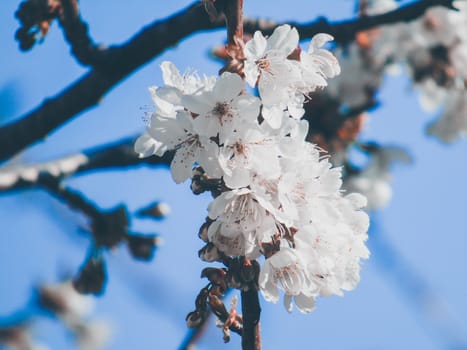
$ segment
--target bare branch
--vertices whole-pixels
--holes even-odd
[[[226,49],[229,59],[226,66],[220,72],[227,71],[237,73],[243,76],[243,65],[245,60],[243,46],[244,48],[243,29],[243,0],[228,0],[225,4],[224,11],[227,29],[227,42]]]
[[[73,209],[78,210],[88,217],[92,220],[100,220],[101,213],[94,203],[92,203],[80,193],[76,191],[70,189],[62,185],[54,177],[43,176],[40,182],[40,186],[47,190],[51,194],[55,197],[64,202]]]
[[[126,43],[102,51],[102,57],[98,65],[55,97],[47,99],[33,111],[0,129],[0,161],[4,161],[26,147],[45,138],[48,134],[77,115],[98,104],[102,97],[117,84],[137,69],[167,49],[190,35],[203,30],[225,27],[222,17],[212,22],[201,4],[197,2],[186,9],[165,20],[155,22],[145,28]],[[324,19],[305,24],[291,23],[298,28],[301,38],[308,38],[319,32],[327,32],[334,36],[337,42],[344,43],[352,40],[357,32],[375,27],[380,25],[412,20],[420,16],[429,8],[433,6],[443,6],[447,8],[453,8],[453,0],[423,0],[382,15],[363,17],[353,20],[335,23],[330,23]],[[245,32],[253,32],[259,29],[269,34],[279,23],[267,22],[259,20],[245,20],[244,25]],[[223,2],[219,0],[216,4]]]
[[[356,19],[333,23],[324,18],[318,18],[317,20],[304,24],[293,22],[287,22],[291,25],[297,28],[301,39],[310,38],[319,33],[324,32],[332,35],[337,43],[344,44],[353,41],[358,32],[374,28],[379,26],[403,22],[413,21],[421,16],[430,8],[436,6],[442,6],[453,10],[457,10],[453,5],[454,0],[420,0],[420,1],[403,6],[397,9],[383,14],[371,16],[363,16]],[[276,27],[281,24],[261,19],[249,19],[244,22],[244,31],[247,33],[253,33],[259,29],[264,34],[271,34]]]
[[[168,48],[173,46],[181,40],[192,34],[201,30],[216,28],[219,24],[211,23],[207,14],[199,2],[165,20],[155,22],[142,30],[126,43],[119,46],[112,47],[102,52],[102,64],[94,67],[93,69],[56,96],[46,100],[38,107],[18,120],[7,125],[0,129],[0,161],[5,160],[26,147],[46,137],[49,133],[70,120],[75,116],[98,104],[102,97],[119,82],[140,67]]]
[[[158,166],[169,166],[173,156],[173,152],[166,152],[163,157],[153,156],[146,158],[139,158],[133,149],[135,140],[134,138],[127,138],[117,142],[96,147],[51,161],[37,164],[23,165],[16,165],[0,168],[0,193],[31,188],[39,186],[42,177],[54,178],[56,180],[62,180],[68,177],[93,171],[109,169],[120,169],[143,165]]]
[[[61,0],[61,10],[58,17],[60,25],[63,29],[66,40],[71,46],[72,53],[79,62],[84,65],[95,65],[98,61],[103,50],[98,48],[93,41],[88,32],[88,26],[80,17],[78,4],[77,0]]]
[[[243,321],[242,348],[244,350],[261,350],[260,322],[260,316],[261,310],[258,296],[258,292],[255,288],[251,288],[247,291],[242,291],[241,294],[242,311]]]

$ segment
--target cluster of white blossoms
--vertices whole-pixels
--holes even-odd
[[[372,58],[377,63],[393,62],[398,63],[404,63],[407,69],[414,79],[421,96],[421,106],[429,111],[434,111],[441,107],[441,111],[436,119],[428,128],[428,132],[445,142],[451,142],[460,137],[467,136],[467,115],[465,106],[467,105],[467,68],[466,64],[467,58],[467,2],[460,0],[453,2],[454,10],[439,6],[430,9],[419,19],[406,23],[402,22],[397,24],[383,27],[380,36],[373,47]],[[397,7],[397,3],[393,0],[374,0],[369,4],[368,9],[380,13]]]
[[[340,294],[355,287],[359,280],[360,259],[370,256],[365,244],[369,220],[367,214],[360,209],[366,205],[366,198],[358,194],[342,194],[341,168],[332,168],[327,157],[321,157],[318,148],[305,140],[308,129],[308,122],[301,119],[304,113],[303,105],[308,94],[327,85],[326,80],[340,73],[340,67],[335,57],[322,46],[333,38],[326,34],[317,34],[311,41],[308,49],[298,53],[299,37],[296,29],[283,24],[267,39],[258,31],[245,46],[244,77],[249,86],[258,88],[259,98],[248,92],[240,74],[224,72],[220,77],[199,77],[194,74],[181,75],[171,62],[163,62],[162,69],[165,86],[149,89],[156,107],[147,130],[136,142],[135,149],[141,156],[162,155],[168,150],[175,150],[171,168],[172,177],[178,184],[193,176],[193,167],[198,164],[210,178],[222,179],[226,189],[213,200],[208,209],[210,222],[207,232],[208,239],[220,252],[231,257],[243,256],[250,260],[265,256],[259,278],[259,285],[264,298],[275,303],[279,298],[279,289],[284,291],[286,308],[291,311],[293,299],[300,312],[309,312],[314,309],[315,298],[320,295]]]

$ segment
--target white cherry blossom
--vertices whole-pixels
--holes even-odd
[[[306,92],[311,92],[321,87],[325,87],[327,84],[327,79],[332,78],[340,74],[340,66],[335,56],[329,51],[322,48],[326,43],[333,40],[333,36],[322,33],[314,36],[309,45],[309,49],[306,51],[302,51],[300,55],[300,59],[303,77],[301,84],[301,88]]]
[[[277,28],[268,39],[258,32],[245,45],[244,73],[246,82],[253,87],[258,86],[259,98],[246,92],[244,81],[236,73],[224,73],[214,81],[191,74],[182,76],[172,63],[162,65],[165,86],[151,89],[152,97],[156,108],[146,132],[139,138],[135,146],[142,156],[153,154],[161,155],[169,149],[175,152],[171,165],[172,176],[177,183],[204,173],[200,171],[192,172],[193,165],[200,165],[207,176],[222,182],[221,190],[208,207],[208,219],[203,239],[216,249],[216,254],[254,259],[264,255],[266,259],[260,271],[259,282],[260,289],[266,300],[277,302],[283,290],[286,309],[291,312],[293,303],[302,312],[307,313],[315,309],[315,298],[322,295],[340,294],[355,287],[359,280],[360,260],[368,257],[366,243],[369,216],[360,209],[367,201],[360,195],[342,195],[341,168],[332,168],[328,158],[320,156],[320,149],[305,140],[309,126],[307,121],[300,119],[304,112],[303,104],[309,93],[327,85],[327,80],[340,73],[340,67],[335,57],[322,47],[333,38],[326,34],[318,34],[312,39],[308,50],[293,58],[289,55],[298,48],[298,34],[295,28],[285,25]]]
[[[299,310],[304,313],[314,310],[315,306],[314,300],[316,293],[316,287],[310,279],[306,267],[306,263],[302,258],[296,249],[288,247],[286,242],[278,252],[266,260],[260,272],[259,283],[261,291],[265,299],[276,303],[279,299],[279,290],[283,290],[285,294],[284,299],[285,308],[290,312],[292,311],[292,299],[294,299]]]
[[[218,155],[218,145],[207,137],[197,134],[193,129],[193,121],[190,113],[185,111],[178,111],[175,118],[165,118],[157,115],[148,131],[151,136],[169,150],[175,150],[175,154],[171,164],[171,171],[173,178],[176,183],[180,183],[191,177],[192,173],[192,167],[195,162],[202,166],[207,173],[214,177],[220,176],[220,170],[217,159]]]
[[[219,158],[220,167],[222,168],[224,181],[229,188],[236,188],[245,187],[249,185],[253,176],[259,175],[264,178],[274,178],[280,176],[280,169],[277,144],[272,137],[269,137],[265,130],[259,126],[251,125],[248,129],[243,125],[226,138],[224,146],[220,149]]]
[[[249,120],[253,122],[256,120],[259,114],[260,103],[259,99],[254,96],[247,94],[240,94],[244,88],[244,83],[240,76],[236,74],[225,72],[216,82],[212,90],[198,95],[187,95],[183,97],[181,102],[186,109],[197,115],[193,122],[196,132],[203,136],[212,137],[219,135],[219,140],[220,144],[224,143],[225,139],[231,135],[239,123]]]
[[[298,47],[298,33],[296,29],[286,25],[282,25],[275,29],[272,35],[266,39],[260,32],[256,32],[251,40],[246,43],[245,48],[245,55],[246,59],[244,69],[246,81],[253,87],[258,83],[258,89],[266,114],[263,110],[263,117],[274,127],[279,128],[283,109],[288,105],[290,93],[288,87],[301,80],[299,67],[296,61],[290,60],[286,58]]]
[[[191,95],[201,93],[204,91],[208,91],[212,89],[216,81],[216,77],[213,76],[209,77],[205,76],[201,79],[194,71],[187,71],[182,75],[172,62],[165,61],[161,65],[163,79],[165,86],[157,89],[157,93],[160,98],[172,103],[175,105],[180,105],[181,98],[185,95]]]

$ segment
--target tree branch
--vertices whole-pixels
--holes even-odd
[[[421,0],[383,14],[370,16],[363,16],[356,19],[349,20],[333,23],[322,17],[314,21],[303,24],[292,21],[288,23],[292,26],[297,28],[301,39],[314,37],[314,35],[322,32],[330,34],[334,37],[334,41],[341,44],[345,44],[353,41],[355,36],[358,32],[374,28],[379,26],[412,21],[420,17],[431,7],[440,6],[453,10],[457,10],[453,5],[454,0]],[[247,19],[244,23],[244,31],[251,34],[258,30],[262,31],[266,35],[271,34],[276,27],[281,24],[275,22],[262,19]]]
[[[208,313],[210,314],[204,319],[200,325],[194,328],[190,328],[187,333],[185,337],[182,341],[182,342],[178,348],[178,350],[191,350],[195,349],[196,344],[202,336],[205,331],[207,330],[209,324],[209,320],[210,322],[212,318],[212,313]]]
[[[66,41],[70,44],[72,53],[78,61],[80,63],[84,65],[95,65],[98,61],[103,51],[103,50],[97,47],[90,36],[89,36],[87,24],[81,19],[77,0],[61,0],[61,10],[58,18],[60,25],[63,29]]]
[[[52,177],[47,176],[43,176],[40,182],[40,186],[48,191],[53,196],[67,204],[71,208],[77,210],[81,212],[93,221],[101,220],[101,216],[103,215],[96,206],[95,204],[91,202],[80,193],[61,185],[59,181]]]
[[[112,47],[102,52],[102,63],[96,66],[82,77],[56,96],[46,100],[38,107],[18,120],[7,125],[0,129],[0,162],[7,159],[26,147],[46,137],[49,133],[70,120],[75,116],[98,104],[102,97],[118,83],[138,68],[191,34],[202,30],[219,27],[219,24],[211,23],[203,7],[197,3],[165,20],[155,22],[147,27],[123,45]]]
[[[259,302],[258,294],[257,290],[253,288],[249,288],[249,290],[241,292],[241,298],[243,322],[242,347],[243,350],[261,350],[260,324],[260,316],[261,310]]]
[[[91,148],[82,152],[70,155],[48,162],[26,165],[16,165],[0,168],[0,194],[16,190],[21,190],[39,186],[42,177],[46,176],[53,178],[58,181],[68,177],[98,170],[111,169],[119,169],[142,165],[159,166],[157,165],[169,166],[173,156],[173,152],[166,152],[163,157],[153,156],[146,158],[139,158],[133,149],[135,140],[134,138],[127,138],[114,143]]]
[[[200,2],[195,4],[165,20],[155,22],[144,29],[127,42],[119,46],[110,47],[102,52],[102,56],[97,65],[81,78],[54,97],[45,100],[42,105],[15,121],[0,128],[0,162],[6,160],[26,147],[45,138],[49,133],[81,113],[98,104],[104,95],[122,80],[165,50],[192,34],[204,30],[224,27],[225,23],[221,17],[212,22]],[[369,29],[380,25],[412,20],[420,16],[429,8],[433,6],[443,6],[447,8],[453,8],[453,0],[423,0],[382,15],[362,17],[357,19],[333,24],[322,18],[310,23],[305,24],[291,23],[298,28],[301,38],[308,38],[319,32],[327,32],[334,36],[337,42],[344,43],[353,40],[355,34],[360,31]],[[279,23],[256,20],[245,20],[244,25],[245,32],[253,32],[259,29],[269,34]],[[218,0],[216,4],[223,1]]]

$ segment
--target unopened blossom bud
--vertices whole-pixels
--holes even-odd
[[[205,317],[204,316],[200,311],[196,310],[191,312],[187,315],[186,320],[187,325],[189,328],[193,328],[197,327],[203,322]]]
[[[197,195],[202,193],[206,191],[206,190],[199,180],[199,178],[194,178],[193,177],[192,182],[190,187],[193,193],[193,194]]]
[[[222,328],[223,332],[223,337],[224,343],[226,343],[230,342],[230,332],[229,328],[224,327]]]
[[[209,305],[211,309],[211,310],[216,316],[220,317],[224,317],[228,315],[228,314],[227,310],[222,300],[215,293],[211,292],[209,295]]]
[[[207,308],[207,299],[210,291],[208,287],[204,287],[206,288],[201,289],[195,301],[195,305],[197,310],[206,310]]]
[[[77,291],[82,294],[90,294],[99,295],[103,293],[106,280],[107,280],[105,264],[102,258],[89,258],[77,277],[73,281],[73,285],[76,290]]]
[[[167,203],[163,202],[155,202],[137,211],[136,214],[137,216],[150,218],[155,219],[161,219],[168,215],[170,213],[171,209],[169,205]]]
[[[213,221],[208,218],[207,218],[205,223],[201,226],[198,233],[198,237],[202,240],[207,243],[209,241],[208,238],[208,230],[209,226],[212,222]]]
[[[219,251],[213,243],[207,243],[203,248],[199,250],[198,255],[200,259],[206,262],[210,262],[219,261],[220,257]]]
[[[210,267],[203,269],[203,270],[201,274],[202,279],[204,277],[208,278],[209,281],[214,284],[221,287],[224,290],[226,290],[226,284],[225,280],[226,272],[224,269],[214,268],[208,268]]]
[[[158,244],[160,239],[154,235],[140,235],[132,234],[130,235],[126,235],[125,239],[126,239],[128,247],[132,256],[137,259],[148,261],[152,259],[154,255],[155,249]]]
[[[197,166],[192,169],[192,176],[193,178],[202,176],[204,173],[203,169],[199,166]]]

